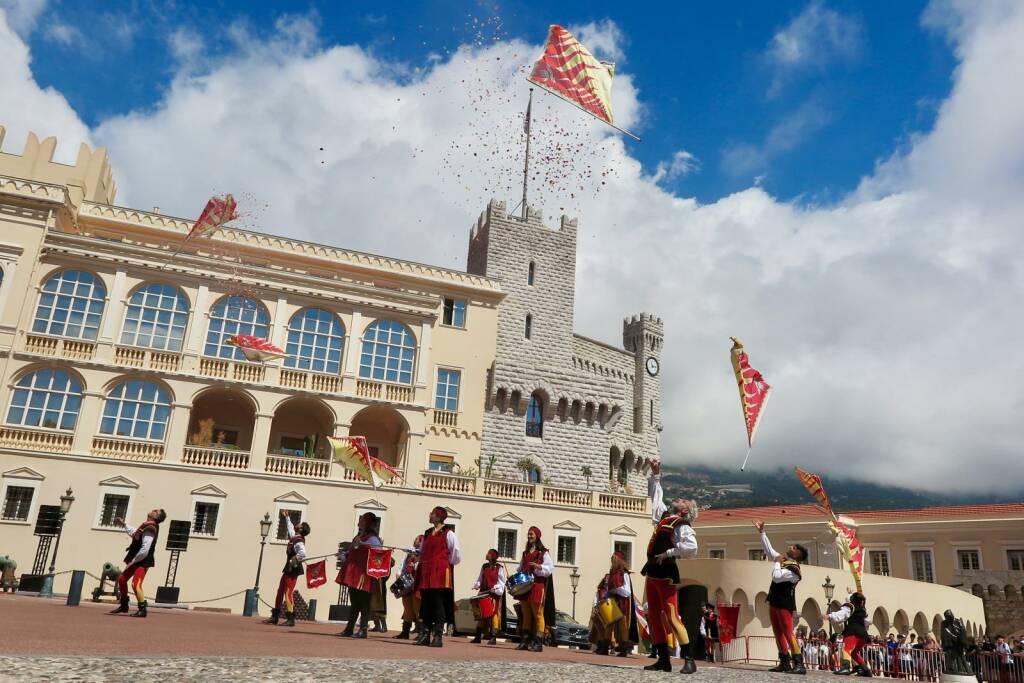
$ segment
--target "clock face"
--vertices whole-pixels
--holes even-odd
[[[658,360],[654,357],[649,357],[646,362],[646,369],[648,373],[652,376],[657,376],[659,371],[660,367]]]

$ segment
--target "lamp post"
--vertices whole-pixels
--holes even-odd
[[[831,603],[836,586],[830,581],[830,576],[826,576],[825,583],[821,585],[825,594],[826,616],[830,609]],[[833,630],[831,619],[828,619],[829,625],[829,632],[831,637]]]
[[[265,546],[267,537],[273,524],[270,518],[269,513],[265,513],[264,518],[259,522],[261,539],[261,546],[254,588],[254,596],[253,614],[258,613],[259,591],[260,577]]]
[[[572,612],[573,619],[575,619],[576,595],[579,582],[581,576],[578,571],[578,567],[574,566],[572,571],[570,574],[570,578],[573,595]]]
[[[60,497],[60,508],[55,545],[49,568],[40,591],[41,595],[52,595],[52,592],[56,562],[64,521],[75,499],[72,490],[69,486],[65,494]]]

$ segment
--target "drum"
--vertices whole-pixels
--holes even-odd
[[[391,591],[396,598],[404,597],[409,595],[413,592],[414,578],[412,574],[404,573],[397,577],[390,587]]]
[[[513,574],[506,582],[506,589],[508,593],[517,598],[526,597],[532,590],[534,582],[533,576],[521,571]]]
[[[597,615],[602,624],[607,628],[612,625],[625,618],[616,600],[612,597],[608,597],[598,603],[597,610]]]
[[[491,594],[481,594],[470,598],[471,607],[476,620],[487,619],[491,618],[496,613],[497,601]]]

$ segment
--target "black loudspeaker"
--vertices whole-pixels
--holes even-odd
[[[173,520],[169,524],[169,529],[166,544],[167,550],[187,551],[191,525],[191,521]]]
[[[177,604],[179,596],[179,587],[158,586],[155,602],[162,603]]]
[[[60,518],[60,505],[40,505],[34,532],[38,536],[55,536],[58,534]]]
[[[347,605],[331,604],[329,607],[329,621],[343,622],[348,620],[350,614],[351,606]]]

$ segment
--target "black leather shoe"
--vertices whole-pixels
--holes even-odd
[[[693,674],[697,672],[697,667],[694,659],[689,657],[684,659],[684,664],[681,670],[681,673],[686,674]]]

